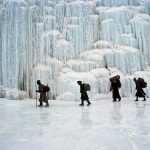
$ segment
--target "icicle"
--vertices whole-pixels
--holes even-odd
[[[22,7],[22,0],[18,5],[20,6],[16,6],[16,3],[5,3],[7,7],[6,7],[3,18],[2,33],[2,63],[3,81],[3,85],[9,87],[13,88],[26,89],[26,78],[27,62],[26,58],[27,58],[26,42],[27,22],[26,18],[27,16],[27,9],[24,7]]]

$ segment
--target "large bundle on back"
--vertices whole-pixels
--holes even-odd
[[[138,80],[140,87],[145,88],[147,87],[147,83],[145,82],[143,78],[138,78]]]
[[[50,87],[47,85],[48,86],[44,85],[43,88],[43,92],[49,92],[50,91]]]
[[[110,82],[111,82],[115,81],[113,80],[120,81],[120,77],[121,76],[117,75],[115,76],[111,78],[110,77]]]
[[[85,91],[91,91],[91,86],[89,84],[85,84],[84,82],[84,87]]]
[[[118,75],[115,76],[111,78],[110,77],[110,82],[115,82],[113,81],[117,82],[119,88],[121,88],[120,76]]]

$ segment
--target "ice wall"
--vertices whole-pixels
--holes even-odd
[[[146,60],[148,63],[149,65],[149,59],[150,55],[149,54],[149,50],[150,48],[148,43],[150,42],[149,27],[150,29],[150,17],[148,14],[140,13],[141,10],[135,9],[135,5],[134,7],[130,7],[120,6],[122,7],[112,8],[108,8],[100,7],[96,10],[99,12],[99,16],[101,21],[101,39],[114,42],[115,43],[119,43],[117,44],[124,45],[134,47],[143,51],[144,56]]]
[[[148,0],[144,3],[144,7],[145,6],[147,12],[148,12],[149,15],[150,13],[150,1]]]
[[[114,7],[118,6],[116,7],[121,6],[129,5],[133,6],[131,5],[135,6],[140,4],[138,3],[141,1],[137,0],[98,0],[96,1],[98,6],[113,7]]]
[[[26,15],[27,11],[26,4],[23,0],[18,3],[5,1],[4,3],[5,9],[2,9],[2,28],[1,32],[2,40],[1,45],[2,67],[2,84],[7,87],[14,88],[26,89],[26,82],[27,58],[26,39],[27,28]]]
[[[133,81],[133,77],[142,77],[149,83],[150,49],[150,30],[149,1],[139,0],[1,0],[0,3],[0,96],[9,98],[10,99],[22,99],[26,94],[34,98],[35,96],[35,90],[37,89],[36,80],[40,79],[42,83],[50,85],[51,90],[48,94],[49,98],[53,99],[70,100],[79,100],[79,87],[76,82],[78,79],[91,84],[91,91],[89,95],[91,99],[98,94],[108,94],[110,86],[109,78],[118,73],[121,77],[122,87],[120,90],[122,96],[129,96],[135,94],[135,86]],[[150,96],[149,84],[147,90],[146,91],[148,96]],[[108,64],[109,69],[104,68]]]

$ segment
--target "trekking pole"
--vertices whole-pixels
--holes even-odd
[[[49,100],[49,90],[47,93],[47,97]],[[48,87],[48,84],[47,85]]]
[[[36,108],[37,106],[37,91],[36,93]]]

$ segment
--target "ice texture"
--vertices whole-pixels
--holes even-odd
[[[101,5],[99,6],[104,6],[109,7],[107,6],[112,7],[121,6],[124,5],[122,6],[128,5],[132,5],[130,6],[135,5],[133,6],[139,5],[139,2],[141,1],[137,0],[96,0],[98,6]]]
[[[0,3],[0,97],[6,97],[9,99],[21,99],[27,95],[34,99],[36,96],[35,90],[37,89],[36,80],[41,80],[42,83],[50,86],[51,90],[48,94],[49,98],[53,99],[68,100],[80,100],[79,87],[76,82],[77,80],[81,80],[85,83],[91,84],[91,92],[88,92],[90,99],[99,94],[108,94],[110,86],[109,78],[118,73],[121,77],[122,87],[120,91],[122,97],[133,95],[135,94],[135,86],[133,80],[134,77],[143,77],[148,84],[148,86],[145,90],[149,98],[150,94],[149,86],[150,82],[149,79],[150,55],[150,0],[1,0]],[[107,64],[109,69],[104,68]]]
[[[54,101],[50,100],[50,108],[36,108],[35,105],[36,104],[35,100],[14,101],[10,101],[6,99],[0,99],[0,111],[1,117],[0,125],[2,128],[0,131],[0,150],[19,150],[17,149],[25,150],[84,150],[149,150],[150,146],[150,142],[149,138],[150,134],[150,129],[149,125],[150,119],[150,98],[144,103],[141,98],[138,102],[134,102],[134,97],[122,98],[121,102],[112,103],[110,96],[104,97],[101,95],[100,97],[96,96],[97,101],[92,101],[90,108],[85,105],[84,107],[78,107],[79,102],[70,101]],[[73,97],[67,98],[72,95],[65,93],[61,96],[65,95],[65,99],[69,100]]]

